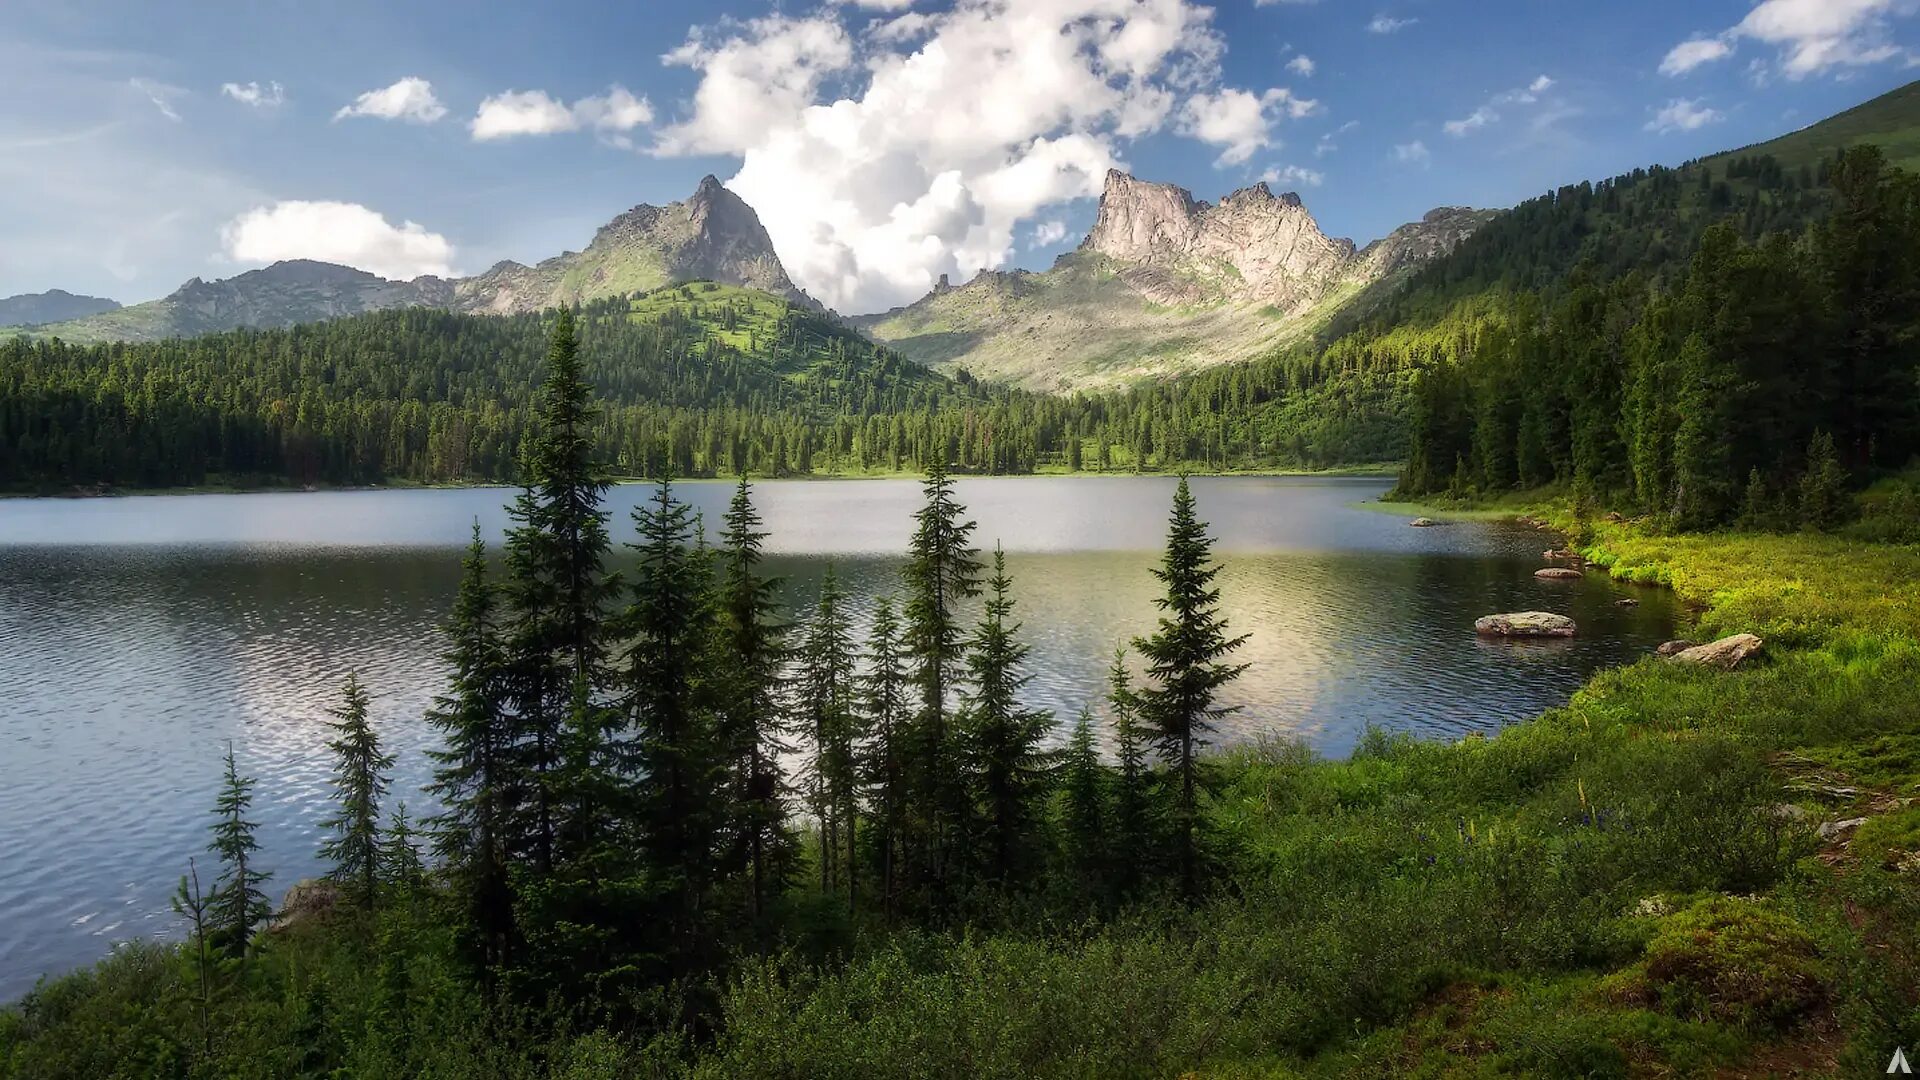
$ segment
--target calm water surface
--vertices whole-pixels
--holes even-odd
[[[26,991],[38,975],[93,961],[115,940],[177,932],[167,899],[189,856],[201,855],[224,742],[233,739],[243,771],[259,778],[256,807],[274,894],[314,872],[328,773],[323,712],[350,669],[373,690],[376,724],[400,759],[393,793],[420,811],[430,733],[419,717],[440,683],[436,629],[457,586],[460,548],[474,519],[496,538],[506,521],[500,489],[0,501],[0,1001]],[[1218,580],[1233,630],[1251,635],[1239,658],[1252,664],[1230,695],[1244,709],[1218,732],[1221,744],[1272,734],[1300,737],[1330,756],[1346,753],[1369,723],[1444,738],[1493,729],[1562,701],[1596,669],[1635,658],[1663,638],[1674,616],[1667,596],[1604,581],[1537,582],[1543,535],[1516,526],[1472,523],[1413,530],[1400,517],[1354,508],[1388,486],[1372,479],[1221,478],[1193,482],[1225,567]],[[1100,696],[1114,644],[1152,628],[1154,583],[1148,572],[1162,539],[1173,481],[1155,478],[964,479],[959,485],[983,548],[1005,544],[1035,673],[1030,699],[1067,717]],[[810,606],[829,558],[863,615],[875,597],[894,591],[919,487],[910,481],[767,483],[756,489],[790,601]],[[1536,608],[1573,614],[1583,635],[1566,643],[1523,645],[1476,640],[1471,622],[1489,612]],[[726,483],[686,483],[680,491],[714,522],[732,490]],[[625,486],[612,492],[616,539],[633,536],[628,513],[651,489]]]

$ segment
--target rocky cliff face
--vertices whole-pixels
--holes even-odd
[[[1124,280],[1149,300],[1163,305],[1247,301],[1274,305],[1286,311],[1313,304],[1340,280],[1356,254],[1351,241],[1326,237],[1296,194],[1275,195],[1264,182],[1231,193],[1216,206],[1195,200],[1184,188],[1144,181],[1110,169],[1094,226],[1079,249],[1114,259]]]
[[[354,268],[310,260],[288,260],[212,283],[195,277],[162,301],[171,311],[175,327],[191,332],[247,327],[278,327],[400,307],[443,307],[452,302],[454,291],[451,282],[427,275],[412,281],[392,281]]]
[[[118,309],[121,305],[115,300],[73,294],[57,288],[41,293],[22,294],[0,299],[0,326],[23,326],[59,322],[93,315]]]
[[[1360,252],[1360,267],[1356,276],[1368,283],[1417,267],[1449,253],[1476,230],[1496,216],[1498,212],[1461,207],[1442,207],[1429,212],[1421,221],[1404,225]]]
[[[680,281],[708,280],[760,289],[817,309],[819,305],[794,285],[787,276],[755,211],[709,174],[689,199],[662,207],[643,204],[621,214],[600,228],[585,251],[567,252],[531,267],[504,261],[479,276],[457,282],[455,307],[467,311],[501,314],[536,311],[559,304],[648,290]]]

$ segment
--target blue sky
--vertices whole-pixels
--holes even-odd
[[[597,225],[632,204],[683,199],[703,174],[715,173],[758,208],[795,280],[840,310],[858,312],[914,299],[942,272],[961,280],[983,267],[1046,266],[1086,231],[1106,166],[1184,185],[1208,200],[1260,179],[1299,192],[1327,232],[1366,242],[1437,205],[1507,206],[1556,185],[1760,141],[1909,82],[1920,37],[1917,0],[1620,0],[1606,5],[1545,0],[857,0],[828,4],[586,4],[47,2],[13,0],[0,14],[0,295],[58,287],[134,302],[166,294],[190,276],[221,277],[286,256],[332,258],[391,276],[477,272],[503,257],[529,262],[587,243]]]

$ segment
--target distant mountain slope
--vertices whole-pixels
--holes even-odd
[[[1765,142],[1705,159],[1707,163],[1718,163],[1738,157],[1771,156],[1789,170],[1830,161],[1839,150],[1866,143],[1881,146],[1891,164],[1909,171],[1920,171],[1920,81],[1916,81],[1796,132]]]
[[[15,295],[0,299],[0,326],[36,325],[80,318],[117,309],[122,305],[111,299],[72,294],[58,288],[41,293]]]
[[[960,287],[942,284],[915,304],[853,322],[912,359],[1051,392],[1117,387],[1139,380],[1241,360],[1307,334],[1363,286],[1398,276],[1452,248],[1493,216],[1490,211],[1440,209],[1363,250],[1323,233],[1296,194],[1274,195],[1264,183],[1234,192],[1215,205],[1195,200],[1184,188],[1140,180],[1117,170],[1108,174],[1095,225],[1078,249],[1044,272],[984,272]]]
[[[275,328],[394,308],[427,307],[486,314],[531,313],[554,306],[647,292],[678,281],[709,280],[761,290],[815,311],[820,306],[789,280],[755,211],[709,175],[689,199],[662,207],[639,205],[604,225],[584,251],[565,253],[531,267],[506,261],[471,279],[426,277],[396,282],[346,266],[294,259],[212,282],[196,278],[162,299],[59,321],[33,329],[33,334],[80,342],[116,340],[149,341],[243,328]]]

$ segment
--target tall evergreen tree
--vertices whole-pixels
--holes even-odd
[[[852,644],[836,575],[830,564],[824,573],[816,612],[804,629],[795,678],[799,722],[810,744],[811,758],[808,767],[808,802],[819,823],[821,888],[826,893],[845,887],[850,905],[855,901],[857,883],[852,855],[855,850],[858,782],[855,757],[859,720],[855,705],[855,676]]]
[[[714,730],[707,666],[714,654],[711,582],[707,555],[695,547],[697,528],[693,508],[674,498],[670,481],[662,477],[651,500],[633,512],[639,539],[631,545],[639,557],[622,626],[630,643],[626,652],[627,769],[642,780],[635,792],[634,823],[650,885],[661,896],[660,925],[671,960],[682,970],[701,965],[716,944],[707,932],[715,869],[726,816],[726,762]]]
[[[339,805],[335,813],[319,825],[333,834],[321,845],[319,856],[334,863],[329,876],[347,885],[366,909],[371,910],[377,901],[379,864],[379,801],[389,785],[388,771],[394,763],[393,756],[382,751],[369,719],[369,697],[354,673],[349,673],[342,690],[342,704],[329,710],[336,735],[328,744],[334,756],[333,800]]]
[[[1109,858],[1107,776],[1095,744],[1091,711],[1083,708],[1073,724],[1061,761],[1059,838],[1065,865],[1069,867],[1078,893],[1085,899],[1104,895]]]
[[[1019,693],[1032,676],[1023,669],[1030,648],[1018,640],[1019,623],[1013,621],[1014,602],[1002,548],[996,547],[982,616],[968,644],[967,663],[971,690],[965,697],[962,714],[973,799],[980,815],[979,841],[986,880],[1001,888],[1013,883],[1032,845],[1038,805],[1044,796],[1050,763],[1040,745],[1052,723],[1052,713],[1022,706]]]
[[[725,575],[720,605],[722,647],[728,668],[724,683],[719,736],[728,764],[732,804],[730,870],[746,872],[751,914],[761,917],[769,895],[779,891],[793,863],[796,845],[787,825],[780,758],[788,749],[782,723],[780,689],[790,627],[781,619],[778,598],[781,580],[763,575],[760,569],[762,543],[768,534],[752,501],[750,484],[743,474],[725,516],[720,555]]]
[[[433,850],[453,875],[484,974],[505,963],[512,932],[511,896],[508,878],[507,824],[514,785],[509,774],[512,733],[502,707],[504,658],[496,629],[498,601],[496,589],[489,580],[486,551],[476,519],[453,612],[443,632],[447,644],[441,656],[450,671],[448,688],[436,698],[426,718],[441,734],[442,746],[428,752],[436,766],[429,789],[443,809],[427,822]]]
[[[1225,619],[1217,613],[1220,590],[1213,584],[1220,567],[1211,562],[1212,540],[1197,513],[1187,477],[1181,477],[1174,497],[1167,546],[1160,565],[1153,572],[1166,591],[1155,603],[1162,611],[1156,632],[1133,643],[1146,661],[1153,684],[1139,692],[1140,711],[1153,740],[1174,771],[1176,790],[1174,798],[1175,853],[1183,895],[1191,902],[1198,894],[1197,810],[1200,781],[1198,752],[1219,719],[1236,710],[1216,704],[1217,693],[1246,668],[1226,663],[1224,659],[1245,642],[1247,636],[1228,638]]]
[[[271,875],[258,869],[253,857],[260,847],[256,837],[257,823],[248,819],[256,779],[239,775],[233,744],[229,741],[224,761],[225,771],[221,790],[215,801],[210,850],[218,856],[222,867],[213,901],[213,921],[228,952],[244,960],[255,928],[270,915],[270,906],[262,887]]]
[[[894,915],[902,846],[907,818],[910,708],[908,676],[892,597],[877,599],[866,651],[867,671],[864,677],[863,725],[869,737],[861,753],[861,781],[871,800],[874,827],[870,833],[883,913],[890,921]]]
[[[1133,689],[1124,646],[1117,646],[1109,672],[1109,705],[1116,760],[1113,778],[1112,834],[1109,849],[1113,855],[1113,891],[1121,897],[1131,893],[1143,877],[1142,868],[1154,865],[1157,840],[1153,779],[1147,758],[1148,750],[1139,717],[1139,700]]]
[[[905,591],[905,641],[920,702],[914,726],[914,751],[910,774],[913,791],[910,843],[906,850],[915,881],[936,903],[944,900],[952,851],[968,811],[950,723],[950,696],[958,680],[965,642],[959,607],[980,593],[981,563],[970,539],[976,523],[962,519],[966,509],[956,501],[953,482],[941,463],[930,466],[923,487],[925,503],[915,514],[915,528],[902,574]]]

